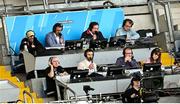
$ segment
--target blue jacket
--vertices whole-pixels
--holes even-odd
[[[54,32],[51,32],[47,34],[45,40],[45,46],[48,47],[59,47],[64,45],[65,43],[64,44],[64,40],[61,33],[60,36],[61,34],[60,40],[62,40],[62,42],[58,43],[54,34]]]
[[[135,68],[139,67],[139,66],[138,62],[134,59],[133,58],[131,62],[125,62],[125,61],[124,57],[119,57],[116,61],[116,65],[123,66],[127,68]]]

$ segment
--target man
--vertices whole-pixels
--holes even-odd
[[[131,29],[134,23],[133,22],[131,19],[125,19],[123,22],[122,28],[119,28],[116,32],[115,36],[121,36],[126,35],[126,39],[127,43],[128,41],[132,41],[137,39],[140,38],[140,35],[135,31]]]
[[[49,60],[49,64],[48,62],[49,66],[45,69],[46,73],[46,84],[47,86],[46,93],[54,92],[53,95],[53,97],[54,95],[57,101],[57,94],[55,80],[54,81],[55,77],[55,76],[59,75],[62,76],[67,75],[67,71],[66,73],[63,68],[60,66],[60,62],[58,58],[56,57],[50,57]],[[60,91],[61,95],[63,95],[63,94],[63,90]],[[61,99],[63,99],[63,96],[62,97]],[[62,89],[63,89],[64,88],[59,88]]]
[[[85,49],[84,55],[86,59],[82,61],[79,63],[77,68],[78,70],[82,70],[89,69],[89,74],[94,73],[92,72],[97,72],[97,67],[95,63],[93,62],[94,54],[93,50],[89,49],[87,49],[86,51]]]
[[[85,31],[82,33],[81,38],[82,40],[84,37],[84,40],[104,40],[104,38],[102,34],[99,30],[99,24],[96,22],[92,22],[89,24],[89,28]]]
[[[26,32],[26,38],[25,38],[21,41],[20,48],[21,53],[23,51],[27,51],[33,55],[35,56],[36,55],[46,50],[45,49],[43,46],[37,39],[34,35],[35,35],[34,31],[30,30]]]
[[[127,89],[123,95],[122,96],[122,102],[125,103],[141,103],[142,94],[142,90],[140,86],[140,78],[132,78],[131,83],[131,88]]]
[[[131,48],[127,47],[123,49],[123,57],[119,57],[116,61],[116,65],[117,65],[127,68],[135,68],[139,67],[138,63],[137,62],[133,57],[133,53]]]
[[[53,31],[47,34],[45,40],[46,47],[63,47],[65,44],[64,39],[61,32],[62,32],[63,28],[63,25],[60,23],[56,23],[55,25],[54,23],[53,30]]]

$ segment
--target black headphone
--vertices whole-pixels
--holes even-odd
[[[125,51],[128,49],[130,49],[132,53],[133,56],[133,52],[131,48],[129,47],[125,47],[123,50],[123,56],[125,56]]]
[[[92,22],[89,24],[89,28],[88,28],[91,32],[92,30],[92,28],[96,25],[100,25],[96,22]]]
[[[52,61],[54,57],[50,57],[49,60],[49,61],[52,65]]]
[[[94,56],[94,51],[91,49],[87,49],[86,51],[85,49],[84,55],[87,59],[87,53],[89,52],[93,52],[93,58]]]
[[[63,30],[63,26],[62,23],[57,23],[55,24],[54,24],[53,28],[53,32],[56,32],[56,28],[58,27],[62,28],[61,32]]]
[[[26,36],[28,39],[27,35],[29,32],[33,32],[35,37],[35,32],[33,30],[29,30],[26,32]]]
[[[124,27],[127,21],[128,22],[131,24],[132,27],[134,23],[131,19],[125,19],[123,22],[122,27]]]
[[[131,81],[130,85],[133,86],[133,81],[140,81],[140,78],[134,78],[134,76],[131,80]]]

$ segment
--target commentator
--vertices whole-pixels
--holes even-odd
[[[61,33],[63,29],[63,25],[61,23],[58,23],[54,24],[52,31],[53,32],[50,32],[46,35],[45,40],[46,47],[64,47],[65,44],[64,39],[62,33]]]
[[[125,103],[141,103],[142,94],[142,90],[140,86],[140,78],[132,78],[131,83],[131,88],[127,89],[123,95],[122,96],[122,102]]]
[[[79,70],[83,70],[88,69],[89,71],[88,75],[90,76],[88,77],[97,77],[95,76],[101,77],[102,75],[97,73],[97,68],[96,64],[93,60],[94,56],[94,51],[90,49],[87,49],[87,51],[86,49],[84,53],[85,59],[79,63],[77,69]]]
[[[116,65],[117,65],[127,68],[135,68],[139,67],[139,64],[138,63],[134,58],[132,49],[128,47],[127,47],[123,49],[123,57],[119,57],[116,61]]]
[[[22,40],[20,46],[20,51],[22,52],[23,51],[27,51],[33,55],[36,56],[37,54],[42,52],[46,50],[45,49],[41,43],[39,42],[35,36],[35,34],[33,30],[28,30],[26,33],[26,37],[23,39]]]
[[[81,39],[88,40],[104,40],[104,38],[101,32],[100,30],[99,32],[99,24],[96,22],[92,22],[89,24],[89,28],[85,31],[82,33],[81,38]]]
[[[56,99],[57,101],[57,94],[55,80],[55,76],[59,75],[62,76],[69,74],[65,71],[64,70],[60,65],[60,62],[58,58],[56,57],[50,57],[49,60],[48,64],[49,66],[45,69],[46,73],[46,84],[47,86],[46,93],[55,92],[53,93],[52,93],[52,97],[53,95]],[[63,94],[63,88],[60,87],[61,91],[60,90],[61,95],[64,95]],[[61,96],[61,97],[61,99],[65,99],[63,98],[64,96]]]
[[[156,49],[153,49],[151,53],[150,58],[149,58],[144,62],[147,63],[161,63],[161,50],[158,48],[154,48]]]
[[[123,22],[123,23],[122,27],[117,29],[115,36],[121,36],[126,35],[126,41],[132,41],[137,39],[140,38],[140,35],[135,31],[131,29],[134,23],[133,22],[131,19],[125,19]]]

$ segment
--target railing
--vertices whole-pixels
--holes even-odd
[[[27,95],[31,98],[31,103],[34,103],[34,99],[32,95],[28,92],[25,90],[23,92],[24,103],[28,103],[27,102],[26,94]]]

